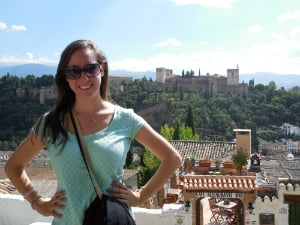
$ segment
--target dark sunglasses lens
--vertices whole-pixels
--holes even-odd
[[[79,68],[75,67],[70,67],[72,68],[66,68],[65,70],[65,74],[67,78],[72,79],[78,79],[81,75],[82,70],[78,67]]]
[[[100,65],[98,64],[91,64],[89,65],[84,68],[84,72],[89,76],[97,76],[99,74],[100,70]]]
[[[94,77],[100,74],[100,64],[89,64],[91,65],[87,65],[85,68],[81,69],[80,67],[72,66],[74,67],[69,67],[64,70],[65,76],[69,79],[76,79],[80,78],[82,72],[84,72],[86,76],[90,77]]]

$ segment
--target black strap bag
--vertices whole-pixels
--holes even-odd
[[[100,187],[96,180],[94,175],[92,171],[92,166],[90,158],[88,153],[86,144],[82,136],[80,127],[76,117],[74,115],[73,111],[70,112],[72,122],[74,127],[78,143],[85,163],[96,192],[97,196],[93,201],[89,207],[85,210],[83,225],[136,225],[134,220],[130,214],[127,205],[112,197],[103,193],[102,192]]]

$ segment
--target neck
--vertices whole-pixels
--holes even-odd
[[[74,110],[78,113],[83,114],[90,114],[98,112],[100,110],[105,108],[107,104],[107,101],[100,99],[97,98],[97,99],[90,100],[86,99],[82,99],[78,100],[76,99],[74,106]]]

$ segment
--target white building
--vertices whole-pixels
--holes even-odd
[[[290,135],[300,136],[300,128],[297,126],[286,123],[285,123],[279,128],[285,133],[283,134]]]

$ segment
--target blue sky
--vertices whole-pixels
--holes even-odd
[[[51,65],[57,65],[62,50],[70,42],[77,39],[89,39],[95,42],[106,54],[111,70],[149,71],[155,71],[156,67],[163,67],[171,69],[179,75],[183,69],[199,71],[203,74],[226,74],[227,68],[235,68],[239,65],[240,73],[269,72],[288,74],[300,74],[300,0],[101,0],[87,0],[83,1],[65,0],[10,0],[1,2],[0,13],[0,65],[12,65],[28,63],[39,63]]]

